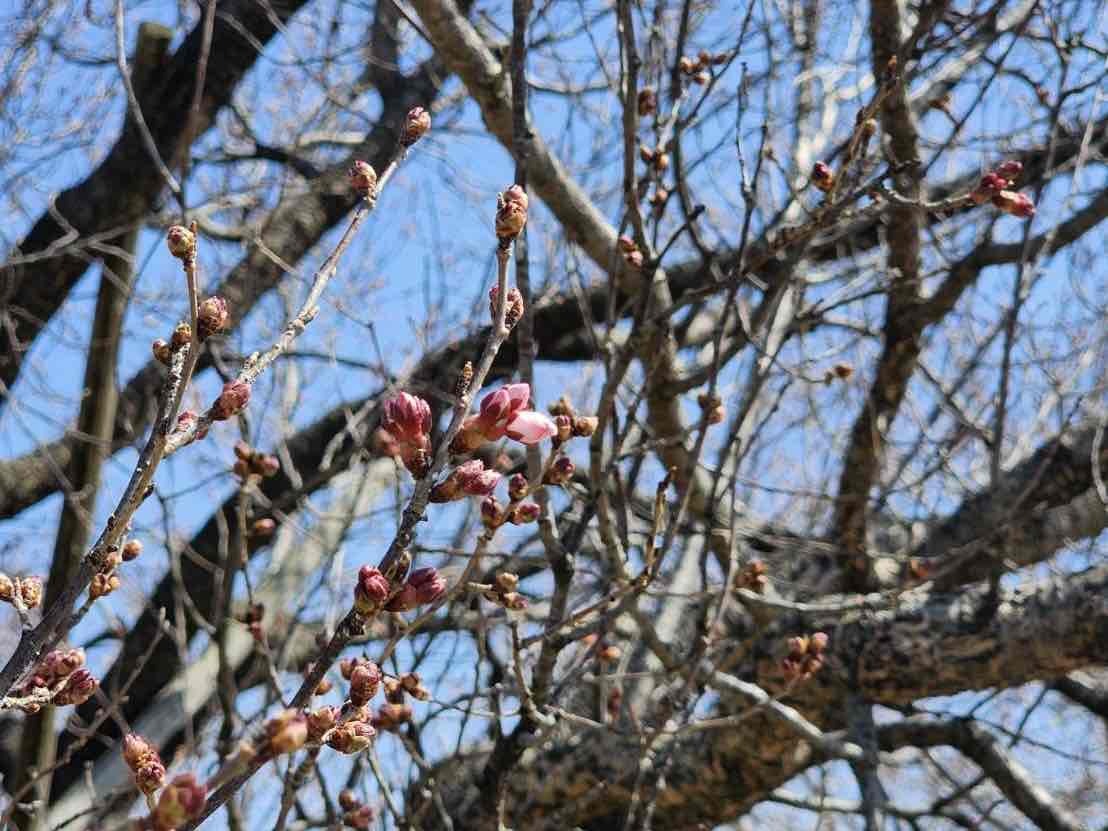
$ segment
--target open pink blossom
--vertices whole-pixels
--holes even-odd
[[[517,413],[507,424],[506,433],[512,439],[528,445],[536,444],[546,439],[553,438],[558,432],[556,425],[549,417],[536,411],[525,410]]]

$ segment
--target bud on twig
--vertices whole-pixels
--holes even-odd
[[[527,221],[528,199],[525,192],[517,185],[513,185],[498,197],[498,208],[495,220],[495,232],[503,247],[511,243],[522,231]]]
[[[172,256],[181,260],[186,264],[192,263],[195,259],[196,253],[196,238],[194,233],[184,226],[174,225],[167,232],[167,245]]]
[[[274,756],[294,752],[304,746],[308,739],[308,728],[307,717],[300,711],[293,709],[286,709],[267,722],[265,726],[270,751]]]
[[[203,301],[198,307],[197,328],[198,339],[202,342],[212,335],[217,334],[225,329],[229,320],[229,314],[226,301],[220,296],[212,296]]]
[[[517,287],[513,287],[508,290],[507,295],[504,324],[508,329],[512,329],[522,317],[524,312],[524,303],[522,295]],[[490,307],[490,314],[494,324],[496,320],[499,291],[498,286],[493,286],[489,291]]]
[[[412,146],[428,132],[431,126],[430,114],[422,107],[413,108],[407,113],[400,137],[400,143],[407,148]]]
[[[349,181],[353,190],[363,198],[372,200],[376,196],[377,180],[377,174],[373,167],[368,162],[357,160],[352,165],[348,172]]]
[[[206,789],[191,772],[176,776],[160,794],[158,803],[151,817],[155,831],[170,831],[184,825],[189,821],[199,816],[203,809],[206,798]]]
[[[814,164],[811,176],[812,184],[823,192],[829,192],[834,184],[834,176],[830,167],[824,161],[818,161]]]
[[[447,478],[432,488],[429,499],[434,503],[440,503],[456,501],[467,496],[485,496],[492,493],[501,477],[500,473],[494,470],[486,470],[482,461],[475,459],[464,463],[453,470]]]
[[[208,415],[213,421],[221,421],[226,420],[242,411],[249,403],[251,395],[251,386],[242,381],[236,380],[225,384],[221,393],[209,410]]]
[[[357,661],[351,670],[349,698],[352,704],[357,707],[367,704],[376,695],[381,679],[381,673],[376,664],[367,660]]]
[[[357,611],[365,615],[372,615],[389,598],[390,588],[387,578],[377,569],[366,565],[359,570],[358,581],[355,591],[355,607]]]
[[[655,90],[650,87],[645,87],[639,91],[637,98],[637,110],[640,117],[650,116],[657,111],[657,95]]]

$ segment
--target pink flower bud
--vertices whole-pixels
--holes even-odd
[[[430,114],[423,108],[418,106],[413,108],[407,113],[399,142],[405,147],[409,147],[413,145],[429,131],[431,124]]]
[[[545,439],[553,438],[557,433],[557,427],[549,417],[536,411],[525,410],[517,413],[507,425],[507,435],[513,439],[527,445],[537,444]]]
[[[36,608],[42,602],[43,588],[43,584],[41,579],[36,576],[26,576],[16,580],[16,586],[21,600],[24,606],[28,609]]]
[[[198,337],[201,342],[209,337],[222,331],[227,325],[229,321],[229,314],[226,301],[218,296],[212,296],[203,301],[198,307],[197,330]]]
[[[359,160],[354,162],[348,172],[348,176],[352,189],[362,197],[371,198],[376,195],[377,175],[372,165],[364,161]]]
[[[811,178],[814,186],[825,192],[829,191],[833,185],[834,177],[831,169],[824,161],[817,161],[813,167]]]
[[[575,465],[568,457],[561,456],[553,463],[544,480],[547,484],[562,485],[570,481],[575,471]]]
[[[328,745],[339,752],[346,754],[355,754],[366,750],[372,743],[376,735],[376,730],[372,725],[361,721],[350,721],[336,727],[332,732],[327,741]]]
[[[321,742],[325,734],[337,724],[340,713],[339,708],[334,706],[325,706],[307,714],[308,741],[316,743]]]
[[[524,502],[516,506],[509,517],[509,521],[513,524],[520,525],[531,523],[536,521],[540,514],[540,509],[539,505],[533,502]]]
[[[428,403],[421,398],[407,393],[401,392],[386,402],[381,422],[381,426],[393,436],[397,441],[417,445],[429,434],[431,425],[431,411]]]
[[[511,476],[508,483],[508,489],[509,497],[513,502],[517,502],[525,498],[529,491],[529,484],[527,478],[523,475],[518,473]]]
[[[194,411],[186,410],[178,414],[175,432],[186,432],[193,429],[195,425],[199,422],[199,416]],[[198,430],[195,437],[197,439],[202,439],[207,436],[208,431],[206,427]]]
[[[522,317],[524,312],[524,304],[523,297],[518,288],[513,287],[508,290],[507,295],[505,313],[505,326],[510,329],[514,327]],[[493,286],[489,291],[490,307],[490,314],[492,321],[496,321],[499,290],[497,286]]]
[[[134,769],[142,759],[150,753],[155,752],[154,749],[145,738],[140,735],[134,733],[130,733],[125,736],[123,740],[122,750],[124,759],[129,768]]]
[[[379,729],[394,731],[401,725],[409,721],[412,716],[412,710],[409,705],[396,703],[387,703],[380,707],[373,719],[373,726]]]
[[[308,728],[307,719],[303,712],[293,709],[287,709],[268,721],[265,726],[269,741],[269,746],[274,755],[291,753],[299,749],[308,741]]]
[[[415,588],[417,603],[423,605],[435,602],[446,590],[446,584],[445,580],[434,567],[426,567],[413,571],[408,577],[406,583]]]
[[[820,630],[811,635],[809,646],[809,652],[817,654],[823,652],[827,647],[829,640],[828,635]]]
[[[494,529],[502,525],[505,520],[504,508],[494,496],[489,496],[481,502],[480,511],[482,524],[487,528]]]
[[[466,495],[483,496],[492,492],[501,477],[498,471],[485,469],[482,461],[476,459],[464,463],[453,470],[446,479],[433,487],[429,498],[431,502],[440,503],[460,500]]]
[[[1008,190],[1002,190],[992,198],[993,204],[998,208],[1008,214],[1020,218],[1032,218],[1035,214],[1035,207],[1031,199],[1024,194]]]
[[[977,204],[982,204],[988,201],[1005,189],[1008,183],[1005,178],[995,172],[991,172],[984,175],[977,187],[970,195],[972,200]]]
[[[87,669],[78,669],[68,676],[65,685],[54,697],[54,704],[58,706],[77,705],[82,704],[92,696],[98,685],[96,680]]]
[[[451,453],[459,455],[469,453],[483,445],[487,440],[479,414],[465,418],[460,429],[450,444]]]
[[[519,186],[514,185],[499,196],[495,225],[495,234],[505,243],[509,242],[520,234],[527,222],[528,202],[526,194]]]
[[[1022,163],[1016,160],[1009,160],[1002,163],[995,168],[995,174],[1001,177],[1009,183],[1014,183],[1017,178],[1022,174],[1023,168]]]
[[[203,809],[206,798],[206,788],[198,782],[194,774],[187,773],[179,775],[173,779],[160,795],[158,803],[151,817],[155,831],[169,831],[185,824],[190,820],[199,816]]]
[[[195,259],[196,251],[196,237],[189,229],[179,225],[174,225],[167,231],[167,246],[173,256],[187,263]]]
[[[573,420],[567,415],[561,414],[554,417],[554,422],[557,429],[557,442],[563,443],[571,438],[573,433]]]
[[[359,570],[358,581],[355,591],[355,608],[362,614],[373,614],[388,598],[390,591],[390,586],[386,577],[377,569],[366,565]]]
[[[376,664],[370,661],[361,662],[351,671],[349,699],[354,706],[361,706],[367,704],[375,695],[380,684],[381,676],[379,669]]]
[[[134,780],[137,787],[145,794],[149,795],[154,793],[165,785],[166,769],[164,764],[157,755],[153,754],[150,758],[145,759],[134,769]]]
[[[573,434],[577,437],[591,437],[599,425],[599,419],[595,416],[576,416],[573,420]]]
[[[404,612],[413,609],[418,605],[417,592],[415,588],[411,584],[405,583],[401,588],[389,601],[385,607],[386,611],[393,612]]]
[[[243,381],[235,380],[225,384],[221,393],[209,410],[208,416],[214,421],[220,421],[228,419],[245,409],[249,402],[251,394],[251,387]]]
[[[361,805],[350,809],[347,809],[343,816],[343,823],[344,825],[357,831],[368,831],[376,818],[376,814],[372,806],[366,805]]]

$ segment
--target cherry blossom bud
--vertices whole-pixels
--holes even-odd
[[[10,576],[4,573],[0,573],[0,601],[9,602],[13,600],[15,594],[17,581],[13,580]]]
[[[151,344],[153,357],[160,363],[166,366],[170,365],[172,361],[172,350],[169,343],[163,339],[156,339]]]
[[[357,160],[352,165],[348,172],[348,177],[353,190],[364,198],[372,199],[376,195],[377,181],[377,174],[373,167],[368,162]]]
[[[697,71],[698,63],[691,58],[683,55],[678,62],[678,68],[681,73],[690,75]]]
[[[370,661],[361,662],[351,670],[349,699],[354,706],[361,706],[366,704],[375,696],[380,684],[381,678],[380,671],[376,664]]]
[[[621,235],[618,239],[617,244],[621,252],[625,254],[638,250],[637,244],[629,237],[625,235]]]
[[[512,414],[510,406],[511,402],[510,394],[506,388],[502,388],[485,396],[480,403],[478,417],[483,425],[491,428],[499,422],[506,419]]]
[[[420,397],[402,392],[385,402],[381,426],[393,436],[397,441],[418,444],[429,434],[431,426],[431,412],[429,404]]]
[[[194,774],[187,773],[176,776],[165,788],[160,795],[158,803],[151,817],[155,831],[169,831],[184,825],[190,820],[198,817],[202,811],[206,800],[206,789],[196,778]]]
[[[343,816],[343,824],[358,831],[368,831],[376,818],[376,814],[372,806],[366,805],[361,805],[357,807],[346,811]]]
[[[359,570],[358,581],[355,591],[355,607],[358,612],[366,615],[373,614],[388,598],[390,591],[390,586],[386,577],[376,568],[366,565]]]
[[[412,709],[408,704],[388,703],[380,707],[373,719],[373,726],[379,729],[394,731],[403,724],[411,720],[412,716]]]
[[[307,719],[303,712],[292,709],[287,709],[268,721],[265,727],[269,740],[269,747],[274,755],[278,755],[295,752],[307,742],[308,736],[308,728]]]
[[[191,343],[192,337],[191,325],[185,322],[179,322],[175,328],[171,336],[170,343],[171,349],[175,351],[181,349]]]
[[[822,191],[826,192],[830,191],[834,181],[834,176],[830,167],[824,161],[817,161],[813,167],[811,177],[813,185]]]
[[[484,526],[489,529],[495,529],[502,525],[505,520],[505,515],[504,508],[494,496],[488,496],[481,502],[480,509],[481,521]]]
[[[522,295],[518,288],[513,287],[508,290],[507,295],[505,314],[505,326],[509,329],[513,328],[523,316],[524,310],[524,303]],[[498,286],[493,286],[489,291],[490,305],[490,314],[494,324],[496,320],[499,291]]]
[[[130,562],[138,558],[143,550],[143,544],[138,539],[131,539],[126,542],[122,548],[121,555],[123,561]]]
[[[16,580],[16,588],[23,605],[28,609],[32,609],[39,606],[42,600],[43,590],[43,584],[41,579],[35,576],[26,576]]]
[[[662,152],[659,150],[654,152],[653,165],[657,171],[666,171],[670,165],[670,157],[668,153]]]
[[[357,809],[361,804],[360,800],[356,797],[355,792],[347,788],[341,791],[338,797],[339,804],[344,811],[351,811]]]
[[[432,488],[429,501],[437,503],[455,501],[467,495],[474,496],[484,496],[490,494],[495,488],[501,476],[498,471],[485,469],[483,462],[475,459],[464,463],[451,472],[447,478]]]
[[[991,172],[983,176],[977,187],[970,195],[971,199],[977,204],[982,204],[991,200],[1007,187],[1008,182],[1004,177],[995,172]]]
[[[554,422],[557,429],[556,440],[559,443],[563,443],[571,438],[573,433],[573,423],[571,418],[566,415],[558,415],[554,417]]]
[[[636,250],[627,254],[625,258],[626,263],[636,269],[641,269],[644,263],[644,257],[641,251]]]
[[[563,485],[571,480],[575,471],[575,465],[568,457],[562,456],[555,460],[544,480],[547,484],[558,485]]]
[[[78,669],[69,675],[64,686],[54,697],[53,701],[56,706],[77,705],[82,704],[92,696],[98,685],[96,680],[87,669]]]
[[[645,145],[641,145],[639,149],[639,154],[642,161],[647,164],[652,164],[654,159],[655,151],[651,148]]]
[[[540,514],[540,509],[539,505],[533,502],[525,502],[515,506],[509,517],[509,521],[513,524],[520,525],[531,523],[536,521]]]
[[[657,111],[657,95],[655,90],[650,87],[645,87],[639,91],[637,98],[637,110],[640,117],[650,116]]]
[[[308,737],[308,741],[312,743],[318,743],[323,740],[323,736],[337,724],[340,713],[340,708],[333,706],[324,706],[307,714],[306,721]]]
[[[102,573],[97,573],[91,578],[89,589],[89,597],[94,600],[100,597],[108,595],[120,587],[121,582],[118,576],[114,574]]]
[[[416,699],[422,701],[428,701],[430,698],[430,693],[428,689],[422,685],[421,678],[417,673],[409,672],[401,676],[399,680],[403,690]]]
[[[196,237],[189,229],[179,225],[174,225],[168,229],[166,240],[171,255],[187,263],[194,261],[196,254]]]
[[[811,635],[809,646],[809,652],[818,654],[824,651],[828,645],[829,639],[828,635],[820,630]]]
[[[129,768],[133,769],[145,755],[155,751],[153,747],[145,738],[138,734],[130,733],[125,736],[122,743],[122,751],[124,759]]]
[[[411,147],[428,132],[431,126],[430,114],[422,107],[413,108],[407,113],[400,137],[400,143],[405,147]]]
[[[510,477],[508,484],[508,489],[509,497],[513,502],[517,502],[525,498],[529,492],[529,484],[527,479],[524,475],[517,473]]]
[[[519,581],[518,575],[512,572],[499,572],[495,578],[495,583],[497,590],[504,593],[516,591],[518,587]]]
[[[386,677],[383,682],[384,694],[387,702],[391,703],[400,704],[404,703],[405,699],[405,691],[398,678]]]
[[[417,602],[422,605],[433,603],[446,592],[446,584],[445,580],[434,567],[426,567],[413,571],[408,577],[406,583],[415,589]]]
[[[1016,160],[1007,160],[995,168],[995,174],[1004,179],[1007,183],[1012,184],[1019,178],[1023,171],[1023,167],[1022,163]]]
[[[1008,190],[1002,190],[992,198],[993,204],[1002,211],[1018,218],[1031,219],[1035,214],[1035,207],[1031,199],[1024,194]]]
[[[586,438],[592,436],[599,424],[599,419],[595,416],[576,416],[573,421],[573,436]]]
[[[212,296],[203,301],[198,307],[197,328],[198,339],[202,342],[212,335],[217,334],[225,329],[229,321],[229,314],[226,301],[220,296]]]
[[[461,428],[449,445],[451,453],[460,455],[469,453],[486,443],[487,439],[478,414],[464,418]]]
[[[526,223],[528,210],[528,199],[524,190],[517,185],[513,185],[500,195],[498,202],[498,210],[496,215],[495,228],[496,235],[503,241],[511,241],[522,231]]]
[[[134,769],[134,780],[137,787],[145,794],[149,795],[154,793],[165,785],[166,770],[164,764],[155,752],[149,757],[144,759]]]
[[[199,421],[199,417],[196,412],[189,410],[185,410],[178,414],[176,429],[177,432],[187,432],[192,429]],[[195,439],[203,439],[208,433],[208,428],[198,429]]]
[[[521,595],[515,592],[508,592],[500,595],[500,603],[507,609],[514,611],[521,611],[527,608],[527,600]]]
[[[527,445],[537,444],[545,439],[553,438],[557,433],[557,428],[552,420],[544,414],[536,411],[525,410],[516,414],[509,422],[506,430],[508,437]]]
[[[250,401],[251,387],[243,381],[235,380],[225,384],[221,393],[209,410],[208,415],[213,421],[224,421],[244,410]]]
[[[372,725],[361,721],[349,721],[334,728],[327,740],[329,746],[339,752],[351,755],[364,751],[371,745],[376,735],[376,730]]]
[[[401,588],[388,602],[385,607],[386,611],[398,613],[409,611],[418,605],[416,588],[406,582]]]

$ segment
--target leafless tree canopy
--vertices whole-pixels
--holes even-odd
[[[165,2],[14,0],[0,10],[0,454],[0,829],[483,829],[616,831],[715,828],[1108,829],[1108,268],[1108,45],[1103,4],[1089,0],[614,0],[208,0]]]

